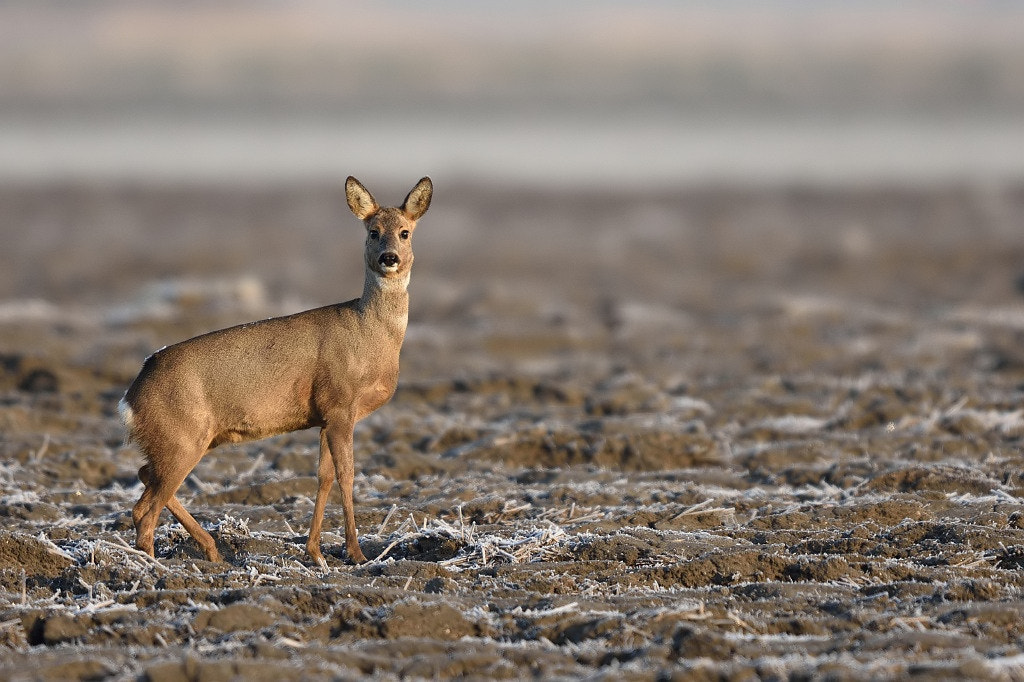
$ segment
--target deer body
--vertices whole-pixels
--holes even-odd
[[[208,450],[224,443],[251,440],[311,427],[321,427],[317,495],[307,545],[308,552],[317,563],[325,564],[320,548],[320,532],[328,494],[336,479],[342,491],[347,555],[355,562],[365,561],[357,540],[352,494],[354,474],[353,430],[356,423],[388,401],[397,387],[400,351],[408,319],[408,283],[412,261],[411,236],[418,219],[428,209],[433,188],[428,178],[421,179],[400,208],[379,208],[369,193],[352,177],[345,183],[349,206],[367,227],[364,292],[360,298],[283,317],[241,325],[205,334],[162,349],[148,358],[119,405],[131,438],[139,444],[147,460],[138,473],[146,488],[133,510],[138,548],[154,555],[153,536],[160,511],[165,505],[197,541],[210,561],[222,560],[213,539],[175,498],[176,489]]]

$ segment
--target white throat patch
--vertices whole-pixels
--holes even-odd
[[[402,277],[387,277],[373,270],[373,275],[377,285],[381,290],[390,291],[399,290],[406,291],[411,280],[411,272],[407,271]]]

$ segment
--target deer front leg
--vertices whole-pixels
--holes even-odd
[[[323,517],[328,498],[336,476],[335,468],[329,445],[327,440],[326,429],[322,429],[320,435],[320,448],[318,472],[318,487],[313,515],[306,546],[307,551],[312,559],[324,569],[327,565],[320,548],[320,542]]]
[[[354,512],[353,486],[354,482],[354,460],[353,437],[354,423],[350,422],[342,426],[329,426],[324,429],[336,475],[342,494],[342,503],[345,520],[346,551],[350,560],[356,563],[362,563],[367,560],[359,547]],[[324,485],[321,480],[321,490]]]

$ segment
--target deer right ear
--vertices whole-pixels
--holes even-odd
[[[349,176],[346,181],[346,194],[347,202],[351,210],[356,217],[364,221],[371,217],[379,211],[379,206],[371,194],[356,178]]]

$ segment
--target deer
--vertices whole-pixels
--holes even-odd
[[[176,495],[181,484],[208,451],[222,444],[243,442],[319,426],[318,485],[306,548],[311,559],[326,569],[320,543],[324,511],[335,479],[342,492],[346,555],[353,564],[367,561],[358,543],[353,496],[354,470],[353,434],[356,423],[389,401],[397,389],[400,351],[408,324],[408,288],[413,261],[412,236],[418,221],[430,206],[434,186],[426,176],[410,191],[400,207],[381,207],[360,181],[350,176],[344,185],[348,206],[365,227],[364,286],[361,298],[211,332],[165,347],[148,357],[118,405],[129,441],[139,446],[145,462],[137,474],[145,489],[132,510],[137,548],[154,558],[154,532],[165,506],[197,543],[209,562],[224,561],[213,538],[184,507]]]

